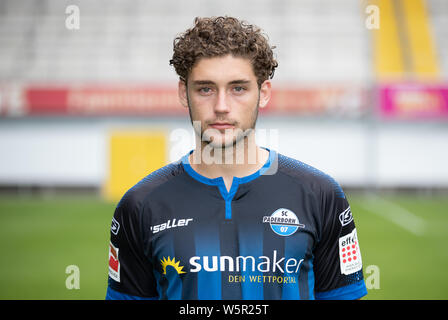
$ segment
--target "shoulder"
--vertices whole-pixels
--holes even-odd
[[[147,175],[125,193],[117,205],[118,208],[126,209],[126,211],[133,211],[141,207],[145,200],[154,192],[173,180],[184,172],[183,166],[182,166],[180,161],[176,161],[154,171]]]
[[[345,195],[339,183],[332,177],[326,173],[310,165],[290,157],[278,153],[278,172],[293,179],[298,183],[306,186],[316,191],[320,191],[327,195],[331,194],[338,198],[345,198]]]

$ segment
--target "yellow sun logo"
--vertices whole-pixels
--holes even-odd
[[[162,265],[163,270],[163,274],[166,275],[166,270],[167,266],[170,266],[174,268],[178,274],[181,274],[186,273],[183,269],[184,267],[179,265],[180,261],[175,262],[175,258],[171,259],[168,255],[168,259],[164,258],[160,260]]]

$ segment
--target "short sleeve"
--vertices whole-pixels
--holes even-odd
[[[358,299],[367,294],[363,276],[361,255],[359,241],[351,209],[344,193],[338,184],[334,184],[323,193],[321,199],[322,215],[321,220],[322,227],[319,241],[314,251],[315,295],[316,299],[345,300],[354,299]]]
[[[151,263],[146,257],[144,253],[143,237],[142,232],[142,222],[140,209],[131,196],[124,196],[116,208],[112,219],[109,248],[109,268],[108,287],[106,295],[106,299],[152,299],[157,298],[156,282],[153,275]]]

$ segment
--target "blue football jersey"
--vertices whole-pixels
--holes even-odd
[[[113,216],[109,249],[109,278],[106,299],[204,299],[210,300],[233,299],[265,300],[290,299],[359,299],[367,293],[363,277],[361,256],[357,234],[349,204],[342,189],[336,181],[326,174],[303,163],[268,149],[270,157],[260,170],[246,177],[234,177],[229,191],[221,178],[210,179],[199,174],[190,165],[187,154],[178,161],[170,164],[150,174],[129,190],[119,202]]]

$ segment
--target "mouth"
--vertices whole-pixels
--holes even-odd
[[[234,125],[230,123],[224,122],[216,122],[209,125],[209,126],[213,128],[218,130],[234,128]]]

